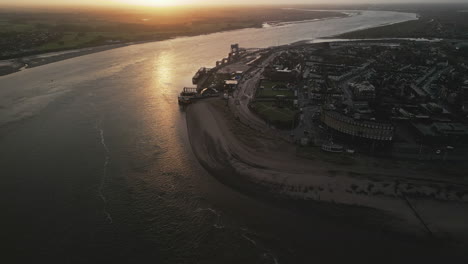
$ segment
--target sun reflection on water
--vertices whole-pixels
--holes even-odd
[[[173,94],[174,90],[172,86],[173,86],[175,82],[174,77],[174,72],[175,68],[174,61],[174,54],[171,52],[161,52],[155,59],[153,69],[153,85],[156,90],[157,88],[157,93],[165,95]]]

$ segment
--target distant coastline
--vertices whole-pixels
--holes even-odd
[[[198,36],[244,29],[253,28],[278,27],[293,24],[306,23],[334,19],[338,19],[355,15],[359,15],[359,12],[354,13],[338,12],[333,10],[329,10],[325,12],[336,13],[341,13],[341,16],[334,15],[329,17],[311,19],[282,21],[267,21],[257,24],[253,27],[249,26],[211,32],[196,34],[190,34],[167,37],[155,40],[138,41],[126,42],[95,46],[93,46],[77,49],[61,49],[50,52],[34,52],[30,55],[10,59],[0,60],[0,76],[11,74],[25,69],[32,68],[72,58],[86,55],[94,53],[127,46],[162,41],[176,38]],[[321,10],[310,10],[313,11],[323,11]]]
[[[80,49],[68,50],[45,53],[41,53],[34,55],[12,59],[0,61],[0,76],[6,75],[21,71],[26,69],[40,66],[68,59],[108,50],[122,47],[127,46],[133,44],[117,44],[100,46]]]
[[[290,21],[267,21],[262,24],[262,27],[266,27],[283,26],[291,24],[296,24],[313,22],[326,20],[343,18],[345,17],[349,17],[359,15],[362,13],[360,12],[351,12],[339,11],[335,11],[333,12],[338,12],[342,14],[342,16],[335,16],[323,18],[311,19],[306,20]],[[313,11],[322,11],[327,12],[324,10],[310,10]],[[334,10],[329,10],[332,11]]]
[[[468,39],[468,35],[465,30],[468,26],[468,20],[465,18],[467,10],[460,10],[456,11],[446,10],[442,10],[437,13],[433,13],[423,10],[416,12],[418,19],[397,23],[392,23],[384,24],[378,27],[374,27],[364,28],[330,37],[334,38],[361,39],[374,38],[416,38],[439,39],[457,39],[464,40]]]

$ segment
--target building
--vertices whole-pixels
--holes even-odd
[[[354,100],[359,101],[372,101],[374,100],[376,95],[375,91],[375,87],[373,85],[366,81],[367,82],[357,83],[352,83],[351,82],[350,87],[353,93],[354,99]]]
[[[195,85],[197,85],[200,81],[202,79],[206,77],[206,75],[212,70],[209,68],[203,67],[199,69],[193,77],[192,79],[192,83]]]
[[[412,125],[418,139],[421,143],[438,144],[455,144],[464,143],[468,142],[468,126],[464,124],[458,123],[445,123],[439,122],[429,123],[413,122]]]
[[[238,80],[225,80],[224,83],[224,88],[229,90],[233,90],[236,89],[236,88],[238,84]]]
[[[355,119],[335,111],[327,110],[323,110],[321,116],[321,120],[326,126],[343,134],[354,137],[370,140],[385,141],[389,142],[393,140],[394,134],[394,128],[393,124],[374,121]]]
[[[273,67],[266,67],[265,70],[264,74],[266,78],[271,80],[274,81],[284,81],[293,82],[297,80],[300,74],[299,70],[293,69],[294,70],[284,69],[280,70],[276,69]]]

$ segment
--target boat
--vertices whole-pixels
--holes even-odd
[[[331,140],[330,142],[322,144],[321,148],[323,151],[335,153],[342,153],[344,150],[343,146],[336,144],[334,144]]]

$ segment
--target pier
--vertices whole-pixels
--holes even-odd
[[[194,100],[212,96],[219,93],[217,89],[214,88],[212,82],[215,75],[220,69],[230,64],[237,62],[247,51],[247,49],[241,48],[240,49],[239,44],[232,44],[230,48],[230,52],[228,53],[228,57],[216,62],[216,66],[213,68],[201,67],[195,74],[192,78],[192,84],[197,86],[195,87],[184,87],[178,98],[178,102],[183,105],[192,103]]]

